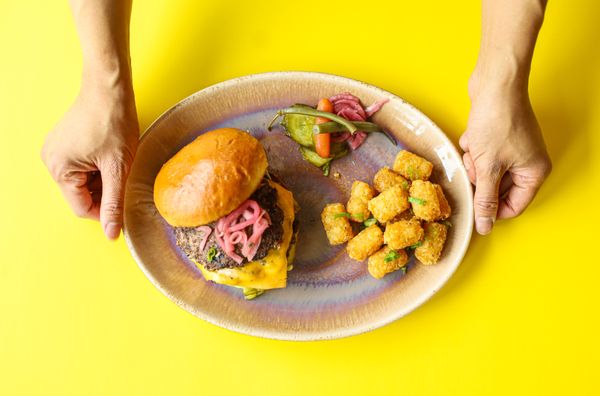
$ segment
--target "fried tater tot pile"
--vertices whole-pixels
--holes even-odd
[[[364,261],[368,259],[367,270],[374,278],[379,279],[390,273],[400,270],[406,272],[413,252],[416,259],[424,265],[435,265],[441,258],[451,224],[448,220],[453,212],[441,186],[429,180],[433,171],[433,164],[420,156],[402,149],[397,155],[392,167],[383,167],[375,174],[371,185],[363,181],[354,181],[349,199],[345,207],[343,203],[334,203],[326,205],[320,215],[330,244],[337,245],[348,242],[346,249],[350,258],[359,261]]]

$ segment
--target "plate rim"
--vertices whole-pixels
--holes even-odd
[[[242,325],[230,325],[230,322],[223,322],[195,309],[189,304],[179,299],[159,282],[153,276],[143,263],[135,248],[128,232],[126,211],[124,211],[123,234],[128,249],[142,272],[159,291],[175,304],[194,316],[218,327],[241,334],[262,338],[286,341],[315,341],[345,338],[366,333],[394,322],[411,313],[430,299],[442,289],[453,275],[464,259],[473,234],[474,215],[473,210],[473,193],[472,184],[468,182],[467,219],[471,226],[467,228],[467,234],[460,247],[460,253],[457,260],[427,293],[423,293],[406,307],[376,321],[368,322],[362,325],[357,325],[316,332],[301,332],[295,333],[258,329]],[[343,83],[358,84],[363,85],[381,95],[401,102],[422,116],[424,120],[436,131],[447,146],[461,159],[460,153],[445,132],[423,112],[399,96],[376,86],[360,80],[329,73],[306,71],[271,71],[240,76],[211,85],[197,91],[182,99],[161,113],[144,131],[140,136],[138,146],[142,143],[156,125],[163,121],[168,115],[200,95],[212,90],[224,89],[243,80],[276,79],[286,77],[296,77],[300,78],[315,77],[335,79]],[[468,176],[461,160],[457,169],[464,178],[468,181]]]

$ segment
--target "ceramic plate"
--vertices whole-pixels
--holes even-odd
[[[200,318],[228,329],[252,335],[285,340],[310,340],[339,338],[371,330],[398,319],[419,306],[439,290],[459,265],[469,244],[472,228],[472,190],[458,152],[442,131],[421,112],[395,95],[365,83],[333,75],[303,72],[276,72],[243,77],[227,81],[199,91],[169,109],[152,124],[142,137],[127,185],[125,204],[125,238],[132,253],[142,270],[155,286],[178,305]],[[245,301],[240,290],[205,281],[200,272],[176,246],[173,233],[157,211],[153,201],[153,182],[160,167],[182,147],[204,132],[219,127],[236,127],[248,131],[260,140],[266,149],[271,170],[293,193],[301,208],[299,213],[300,233],[294,269],[289,274],[287,289],[272,290],[251,301]],[[366,263],[349,259],[343,246],[329,247],[320,220],[320,212],[326,203],[347,201],[353,180],[371,182],[374,174],[381,166],[391,166],[395,155],[403,147],[426,158],[435,165],[432,179],[442,185],[453,210],[447,243],[439,264],[426,267],[412,260],[406,274],[397,271],[380,280],[373,279],[367,272]],[[277,109],[296,103],[316,104],[319,98],[347,91],[357,95],[365,105],[386,98],[390,100],[372,119],[395,136],[399,146],[394,146],[381,134],[371,134],[359,150],[333,163],[331,173],[339,172],[340,178],[324,177],[320,170],[303,161],[296,144],[277,128],[268,133],[266,125]]]

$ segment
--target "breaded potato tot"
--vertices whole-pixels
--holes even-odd
[[[437,220],[444,220],[450,217],[451,213],[451,208],[448,202],[440,185],[436,184],[434,184],[436,191],[440,209],[440,215]]]
[[[424,231],[419,221],[415,218],[408,220],[402,220],[392,223],[387,223],[384,234],[384,243],[392,249],[402,249],[416,244],[424,237]]]
[[[373,180],[373,184],[376,190],[381,193],[391,187],[397,185],[401,185],[407,191],[409,187],[409,182],[403,177],[389,168],[387,167],[383,167],[376,173]]]
[[[410,187],[410,194],[409,201],[416,217],[428,221],[433,221],[437,219],[441,216],[440,206],[436,189],[433,183],[427,181],[415,180]]]
[[[418,180],[428,180],[433,170],[433,164],[425,159],[417,155],[405,150],[401,150],[396,157],[393,166],[393,170],[411,181]]]
[[[346,207],[349,214],[351,215],[350,220],[358,222],[362,222],[370,217],[370,212],[368,208],[368,202],[375,196],[375,192],[369,184],[361,181],[354,181],[351,188],[350,197]]]
[[[438,223],[433,222],[424,224],[425,235],[423,239],[422,244],[415,249],[415,256],[422,264],[429,265],[436,264],[441,255],[447,236],[447,228],[445,225]]]
[[[377,221],[383,224],[399,215],[410,207],[408,200],[408,192],[404,190],[401,185],[396,185],[389,188],[369,201],[368,206],[369,210]]]
[[[352,228],[347,217],[339,215],[347,213],[342,203],[333,203],[325,206],[321,214],[321,218],[328,240],[331,245],[338,245],[348,241],[354,236]]]
[[[349,241],[347,245],[347,251],[349,256],[353,259],[359,261],[364,261],[369,256],[377,251],[383,244],[383,233],[379,227],[375,224],[366,228]]]
[[[368,271],[374,278],[379,279],[383,278],[387,274],[405,267],[409,260],[408,256],[405,250],[399,250],[395,251],[387,246],[384,247],[368,258]]]
[[[408,209],[404,211],[400,214],[396,216],[391,220],[388,222],[396,222],[402,220],[410,220],[414,218],[415,217],[413,212],[411,208]]]

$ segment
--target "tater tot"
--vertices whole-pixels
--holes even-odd
[[[415,180],[410,187],[410,196],[409,200],[413,211],[416,217],[428,221],[433,221],[439,218],[441,214],[436,188],[433,184],[427,181]]]
[[[447,229],[445,225],[433,222],[431,223],[426,223],[424,227],[425,235],[421,245],[415,249],[415,256],[422,264],[429,265],[435,264],[438,261],[443,250],[447,235]]]
[[[385,246],[370,257],[368,261],[368,271],[374,278],[379,279],[383,278],[387,274],[397,270],[405,266],[409,259],[405,250],[398,250],[393,253],[393,250],[387,246]],[[388,257],[388,261],[386,263],[386,257]]]
[[[433,164],[421,157],[405,150],[401,150],[396,157],[393,166],[393,170],[411,181],[418,180],[428,180],[433,169]]]
[[[409,187],[409,184],[407,180],[399,174],[393,171],[389,167],[384,167],[379,170],[375,175],[373,180],[373,184],[376,190],[381,193],[391,187],[397,185],[401,185],[407,191]]]
[[[352,185],[350,196],[350,198],[347,204],[347,212],[351,214],[350,220],[358,222],[362,222],[370,217],[370,212],[368,208],[368,203],[373,197],[375,193],[372,187],[367,183],[360,181],[355,181]]]
[[[337,245],[349,241],[353,236],[352,228],[347,217],[341,216],[335,216],[346,212],[343,203],[333,203],[325,206],[321,214],[321,218],[328,240],[331,245]]]
[[[410,220],[402,220],[392,223],[387,223],[384,234],[384,243],[392,249],[402,249],[416,244],[424,237],[424,231],[418,220],[414,218]]]
[[[368,204],[368,208],[377,221],[383,224],[387,222],[400,214],[410,207],[408,200],[408,193],[399,185],[391,187],[384,191],[376,197],[370,200]]]
[[[358,261],[364,261],[369,256],[377,251],[383,244],[383,233],[379,227],[375,224],[366,228],[349,241],[347,245],[347,252],[350,257]]]
[[[440,209],[440,215],[437,220],[444,220],[451,216],[451,208],[448,202],[440,185],[436,184],[434,184],[436,191]]]

